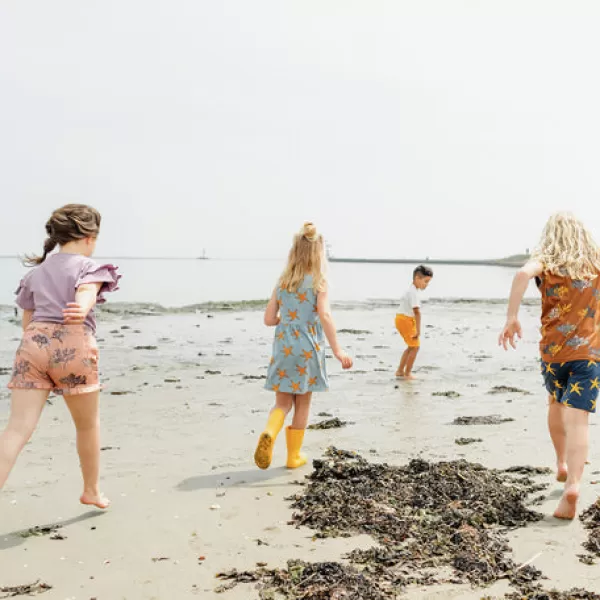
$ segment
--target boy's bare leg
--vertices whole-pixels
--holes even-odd
[[[564,414],[565,408],[551,396],[549,398],[548,421],[548,426],[551,439],[556,453],[557,469],[557,481],[562,482],[566,482],[567,478],[566,447],[566,434],[564,422]]]
[[[404,377],[406,373],[406,367],[410,353],[411,348],[407,348],[403,354],[401,358],[400,364],[398,369],[396,373],[396,377]]]
[[[416,378],[412,374],[412,370],[417,356],[419,351],[419,347],[414,347],[409,349],[410,353],[407,360],[405,371],[405,378],[411,380]]]
[[[589,450],[589,412],[582,410],[565,406],[563,414],[566,434],[566,458],[568,474],[564,492],[560,502],[554,514],[555,518],[566,519],[574,519],[576,515],[580,484]]]

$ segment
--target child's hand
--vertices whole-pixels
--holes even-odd
[[[516,350],[516,339],[522,339],[522,326],[517,318],[507,319],[506,324],[499,338],[499,344],[506,350],[508,350],[508,343]]]
[[[341,363],[344,370],[350,369],[353,365],[353,361],[351,357],[346,354],[342,351],[337,351],[339,352],[335,353],[335,356]]]
[[[74,302],[72,303],[68,303],[66,308],[63,311],[64,323],[68,325],[73,324],[81,324],[85,322],[86,314],[84,310],[80,304]]]

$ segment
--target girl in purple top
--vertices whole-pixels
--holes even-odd
[[[24,277],[17,291],[17,303],[23,310],[23,337],[16,354],[12,378],[8,386],[12,390],[11,411],[7,427],[0,437],[0,490],[4,484],[19,454],[32,435],[50,392],[62,394],[74,421],[77,433],[77,446],[83,477],[83,492],[80,503],[106,509],[110,503],[99,491],[99,464],[100,460],[98,352],[95,336],[96,323],[93,309],[96,303],[104,302],[103,292],[116,290],[119,278],[113,265],[99,265],[89,258],[95,249],[101,218],[97,210],[85,205],[71,204],[54,211],[46,225],[47,237],[42,257],[29,257],[25,264],[36,267]],[[49,255],[57,245],[60,252]]]

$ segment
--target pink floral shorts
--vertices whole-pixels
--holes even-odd
[[[98,351],[96,339],[91,330],[84,325],[68,325],[33,322],[25,331],[15,359],[12,378],[8,386],[12,389],[38,389],[52,391],[57,394],[74,395],[94,392],[100,389],[98,370]]]

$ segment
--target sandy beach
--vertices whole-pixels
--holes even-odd
[[[285,443],[280,437],[272,469],[260,472],[251,462],[255,443],[272,403],[272,395],[262,389],[273,333],[262,324],[262,312],[245,309],[170,313],[151,315],[121,314],[114,308],[100,318],[101,369],[106,387],[102,401],[103,445],[103,488],[114,504],[108,512],[91,511],[79,505],[80,481],[73,428],[61,398],[51,398],[35,436],[25,450],[0,497],[0,587],[28,584],[40,580],[53,587],[41,596],[48,600],[113,600],[209,598],[255,600],[259,594],[250,583],[216,595],[215,573],[234,568],[245,570],[265,562],[271,567],[285,566],[287,559],[339,561],[350,550],[374,545],[369,537],[315,540],[311,530],[287,524],[293,513],[286,498],[300,490],[296,482],[311,472],[310,464],[292,473],[283,468]],[[394,378],[401,342],[393,327],[394,312],[392,307],[357,305],[336,310],[337,328],[355,331],[340,334],[343,344],[355,356],[355,369],[345,373],[330,359],[331,391],[314,398],[312,421],[322,410],[352,423],[341,429],[307,432],[305,447],[311,458],[320,458],[328,446],[357,451],[371,461],[401,465],[418,456],[432,461],[464,459],[492,468],[526,465],[553,467],[553,454],[545,423],[546,399],[537,367],[538,307],[526,306],[522,316],[526,336],[518,351],[506,354],[495,345],[506,308],[500,303],[435,302],[424,306],[424,337],[417,382],[399,382]],[[585,534],[579,519],[567,524],[550,518],[562,490],[550,475],[538,479],[549,484],[545,502],[535,509],[547,514],[544,520],[508,534],[516,563],[533,562],[549,579],[542,585],[565,590],[575,586],[600,592],[600,571],[579,561]],[[6,318],[0,321],[0,425],[6,422],[9,394],[5,387],[21,330]],[[426,599],[501,597],[509,588],[505,581],[485,589],[449,585],[407,590],[405,598]],[[600,490],[599,443],[592,418],[590,463],[584,481],[581,509],[593,504]],[[452,426],[456,417],[494,414],[515,419],[499,425]],[[58,540],[49,535],[25,537],[20,534],[33,526],[60,525]],[[487,393],[496,386],[513,386],[528,393]],[[482,438],[481,443],[458,447],[458,437]],[[433,395],[456,391],[457,397]]]

